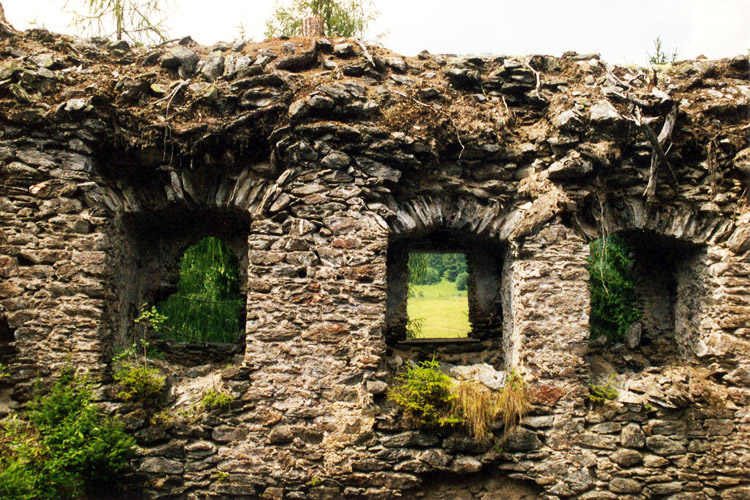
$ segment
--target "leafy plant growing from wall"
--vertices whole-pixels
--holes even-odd
[[[229,409],[235,398],[232,394],[224,390],[211,388],[204,392],[200,403],[201,407],[208,410],[217,409]]]
[[[113,363],[115,367],[114,376],[115,381],[121,386],[122,390],[118,393],[118,397],[125,401],[134,401],[142,406],[152,408],[161,405],[164,399],[164,394],[166,386],[166,379],[157,368],[149,365],[149,342],[143,337],[113,357]],[[145,321],[144,314],[154,319],[153,308],[149,311],[144,303],[143,309],[144,313],[135,322]],[[162,318],[156,315],[157,325]]]
[[[678,53],[676,48],[671,54],[664,48],[661,38],[658,35],[654,40],[654,52],[652,53],[647,52],[647,56],[649,63],[661,65],[666,64],[673,63],[676,61]]]
[[[75,375],[73,368],[67,366],[49,393],[33,400],[24,419],[17,416],[0,424],[0,499],[60,499],[83,498],[88,493],[111,492],[120,481],[134,454],[135,441],[117,420],[105,416],[93,402],[93,392],[86,378]]]
[[[388,392],[388,398],[403,408],[412,419],[429,429],[448,425],[463,424],[474,438],[484,441],[492,438],[491,425],[501,417],[506,430],[516,427],[531,407],[527,397],[524,379],[515,370],[509,373],[503,388],[499,391],[494,391],[476,381],[456,381],[440,370],[440,361],[433,359],[409,366],[396,376],[396,383]]]
[[[183,341],[234,342],[242,330],[241,317],[244,307],[239,288],[240,268],[236,257],[228,246],[216,237],[205,238],[186,250],[180,262],[180,279],[177,286],[178,290],[165,301],[156,305],[156,311],[167,318],[160,326],[163,335],[174,340]]]
[[[388,398],[406,410],[409,415],[419,423],[427,427],[438,427],[459,423],[460,419],[451,412],[451,401],[457,397],[452,391],[454,383],[451,378],[440,370],[440,362],[433,359],[410,365],[396,377],[396,385],[388,391]]]
[[[589,384],[589,393],[588,397],[591,402],[595,404],[603,404],[609,401],[617,400],[619,395],[619,391],[616,386],[615,376],[613,373],[607,381],[607,382],[601,385],[593,384]]]
[[[642,316],[637,308],[635,286],[632,275],[633,251],[624,237],[615,234],[596,240],[590,244],[591,253],[588,262],[589,284],[591,303],[590,328],[592,340],[604,335],[611,343],[624,341],[628,328]]]

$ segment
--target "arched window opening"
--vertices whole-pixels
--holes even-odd
[[[592,338],[604,336],[612,343],[624,344],[632,348],[638,347],[651,364],[663,364],[678,353],[685,354],[698,350],[701,315],[704,308],[704,286],[708,275],[700,246],[645,231],[620,232],[592,242],[589,264],[591,303],[590,321]]]
[[[164,338],[182,342],[211,342],[228,343],[235,342],[244,330],[244,304],[240,291],[240,267],[237,258],[228,246],[218,238],[208,236],[187,249],[180,260],[179,279],[176,292],[156,305],[157,312],[166,317],[161,330]]]
[[[498,243],[466,235],[439,231],[422,237],[403,237],[389,242],[387,262],[387,309],[386,314],[387,340],[392,344],[403,341],[420,343],[471,342],[502,338],[502,279],[505,248]]]

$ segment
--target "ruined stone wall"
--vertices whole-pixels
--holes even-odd
[[[255,45],[196,47],[187,40],[170,47],[146,49],[67,38],[37,30],[0,37],[0,231],[0,325],[14,340],[0,343],[12,377],[0,389],[5,412],[29,399],[34,379],[50,380],[66,362],[99,378],[102,405],[121,416],[140,444],[129,494],[155,498],[429,498],[741,499],[749,496],[750,414],[750,217],[747,212],[749,60],[691,61],[657,69],[616,68],[591,55],[451,58],[424,53],[412,60],[346,40],[294,39]],[[221,237],[237,252],[246,272],[247,320],[243,347],[163,344],[168,359],[152,361],[170,377],[168,405],[160,415],[119,400],[111,376],[111,355],[133,337],[132,321],[140,306],[175,284],[175,262],[185,247],[208,235]],[[494,427],[494,441],[477,442],[463,428],[420,429],[386,398],[387,389],[404,365],[434,355],[453,377],[475,377],[491,388],[505,372],[515,370],[525,379],[533,410],[515,430]],[[474,306],[495,308],[463,342],[404,342],[392,319],[403,315],[405,297],[393,292],[401,252],[425,244],[476,252],[500,271],[475,278]],[[643,299],[643,342],[611,346],[589,342],[588,241],[617,231],[641,243],[638,278]],[[206,387],[221,387],[236,396],[230,409],[205,411],[196,406]],[[676,108],[676,126],[660,146],[668,160],[651,164],[659,154],[647,131],[658,133]],[[618,398],[598,407],[588,400],[589,384],[617,386]],[[657,329],[649,318],[656,311],[669,319]]]

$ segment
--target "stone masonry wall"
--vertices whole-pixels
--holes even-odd
[[[32,395],[36,379],[48,383],[68,363],[96,377],[101,406],[120,416],[139,444],[126,498],[388,499],[393,498],[532,499],[745,499],[750,494],[750,216],[748,212],[750,63],[746,57],[640,69],[611,66],[594,55],[456,58],[427,54],[406,58],[349,40],[300,38],[199,48],[190,39],[155,49],[66,37],[34,30],[0,33],[0,358],[12,375],[0,385],[0,415],[19,409]],[[152,361],[170,380],[168,403],[157,413],[117,399],[111,356],[136,335],[132,322],[140,307],[174,286],[176,261],[185,247],[208,235],[222,237],[239,256],[247,298],[245,335],[238,345],[176,344],[161,340],[167,359]],[[491,388],[511,370],[523,376],[533,408],[517,429],[494,425],[492,441],[476,441],[461,427],[421,430],[386,398],[387,390],[404,365],[434,356],[452,377],[476,379]],[[478,329],[460,342],[408,342],[393,328],[405,307],[405,298],[390,292],[399,276],[398,251],[425,244],[476,253],[472,273],[495,266],[496,272],[473,276],[472,306]],[[639,243],[637,272],[644,317],[623,345],[589,341],[588,242],[617,232]],[[229,410],[200,410],[197,402],[208,387],[219,387],[236,397]],[[617,387],[617,398],[598,406],[587,398],[592,385]],[[661,129],[676,112],[675,130]]]

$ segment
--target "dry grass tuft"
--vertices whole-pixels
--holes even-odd
[[[512,371],[506,380],[505,385],[499,396],[497,408],[498,414],[502,415],[503,421],[506,431],[517,426],[526,414],[531,409],[531,405],[528,400],[524,380],[517,372]]]
[[[382,122],[385,128],[389,130],[402,132],[410,136],[439,137],[446,140],[455,139],[455,134],[452,138],[449,134],[454,134],[446,118],[442,116],[432,106],[421,106],[412,101],[403,100],[382,110]]]
[[[526,394],[525,384],[522,377],[514,371],[509,374],[504,387],[499,393],[492,390],[477,381],[461,381],[453,387],[452,392],[455,397],[452,401],[452,413],[461,416],[461,422],[466,426],[473,437],[479,440],[489,440],[492,436],[490,428],[493,422],[501,417],[506,431],[517,426],[531,407]]]
[[[461,381],[454,387],[453,391],[456,398],[452,401],[453,413],[461,415],[462,422],[469,430],[473,437],[480,440],[488,440],[491,436],[490,425],[497,417],[499,395],[477,381]]]

